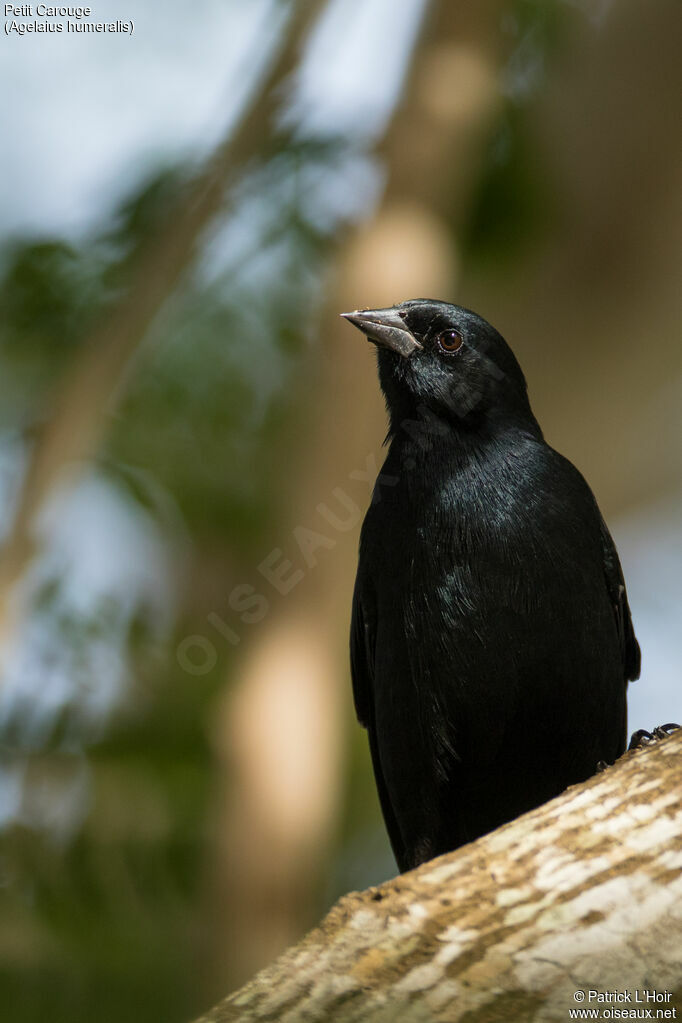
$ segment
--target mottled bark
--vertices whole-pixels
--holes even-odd
[[[682,733],[678,732],[654,747],[626,756],[612,768],[476,842],[373,889],[344,897],[314,931],[207,1015],[200,1023],[330,1021],[462,1021],[478,1023],[567,1020],[573,1008],[606,1008],[589,999],[589,990],[670,993],[668,1000],[643,1007],[682,1011]],[[588,992],[584,1003],[575,998],[576,991]]]

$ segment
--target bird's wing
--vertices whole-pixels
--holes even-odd
[[[374,670],[374,661],[375,629],[370,626],[372,615],[368,615],[363,605],[360,576],[358,576],[355,586],[352,607],[350,646],[351,672],[353,693],[355,709],[358,721],[367,729],[373,717],[373,705],[372,686]]]
[[[639,645],[635,636],[622,569],[614,542],[599,511],[600,526],[602,542],[604,573],[616,620],[620,644],[625,680],[634,681],[639,678],[641,657]]]
[[[372,601],[362,594],[363,587],[359,575],[355,585],[352,609],[350,645],[351,669],[354,703],[358,720],[367,730],[373,767],[381,808],[393,851],[399,864],[404,861],[405,849],[404,842],[390,798],[383,771],[379,754],[373,693],[376,626],[375,616],[372,612]]]

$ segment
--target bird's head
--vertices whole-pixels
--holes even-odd
[[[489,323],[472,311],[445,302],[418,298],[390,308],[358,311],[341,314],[362,331],[378,348],[379,376],[391,419],[391,430],[396,433],[402,419],[413,418],[417,410],[427,408],[430,413],[473,429],[482,422],[501,419],[535,422],[529,407],[525,377],[513,353],[503,338]]]

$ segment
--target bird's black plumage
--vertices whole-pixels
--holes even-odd
[[[382,811],[401,871],[473,839],[593,774],[599,761],[614,762],[626,745],[626,682],[639,677],[639,658],[618,555],[591,491],[578,470],[546,443],[530,408],[524,376],[509,346],[493,327],[470,310],[433,300],[414,300],[390,309],[345,314],[378,346],[379,375],[390,418],[388,454],[363,525],[351,624],[351,665],[356,711],[368,734]]]

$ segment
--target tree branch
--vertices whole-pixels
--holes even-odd
[[[625,756],[612,768],[480,840],[380,886],[344,897],[314,931],[197,1023],[328,1021],[334,1023],[375,1020],[486,1023],[532,1020],[569,1020],[569,1011],[581,1005],[574,992],[585,991],[585,1007],[599,1007],[588,991],[647,991],[670,992],[670,998],[658,1004],[644,1002],[639,1008],[682,1008],[682,731],[652,747]]]

